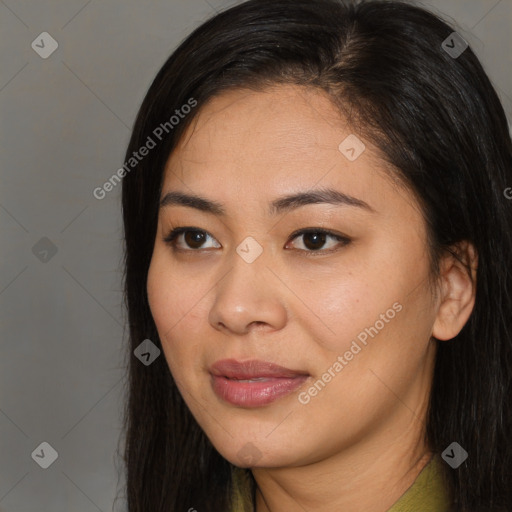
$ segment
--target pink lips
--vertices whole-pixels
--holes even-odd
[[[302,385],[309,376],[306,372],[297,371],[267,362],[255,360],[240,362],[233,359],[225,359],[217,362],[211,366],[210,371],[212,378],[212,388],[218,397],[234,405],[245,407],[259,407],[270,403],[292,392]]]

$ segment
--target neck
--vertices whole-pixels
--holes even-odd
[[[330,512],[334,510],[342,510],[346,512],[358,512],[365,510],[384,512],[388,510],[414,482],[418,475],[432,457],[432,453],[424,442],[424,428],[417,428],[424,426],[411,411],[403,407],[400,411],[402,428],[398,427],[395,419],[393,434],[387,426],[381,426],[380,432],[372,437],[371,441],[363,441],[326,459],[305,465],[281,468],[253,468],[253,474],[257,485],[256,500],[256,512],[283,512],[291,510],[307,510],[311,512]]]

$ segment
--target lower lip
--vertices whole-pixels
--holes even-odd
[[[308,379],[308,375],[302,375],[292,378],[268,378],[268,380],[261,381],[243,382],[221,376],[212,375],[212,387],[217,396],[233,405],[244,407],[258,407],[266,405],[273,402],[278,399],[291,393],[297,389]]]

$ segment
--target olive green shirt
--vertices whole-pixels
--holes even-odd
[[[444,463],[439,455],[435,455],[419,474],[413,483],[398,500],[387,512],[450,512],[451,506],[451,501],[449,492],[442,478],[442,466]],[[231,512],[254,512],[254,506],[250,494],[250,483],[248,475],[249,470],[236,468],[233,474],[234,482],[233,507]]]

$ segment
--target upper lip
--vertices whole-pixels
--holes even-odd
[[[304,376],[309,375],[307,372],[291,369],[269,362],[257,360],[250,360],[242,362],[232,359],[224,359],[216,362],[211,366],[210,371],[214,376],[223,376],[229,378],[243,380],[257,378],[293,378],[299,376]]]

